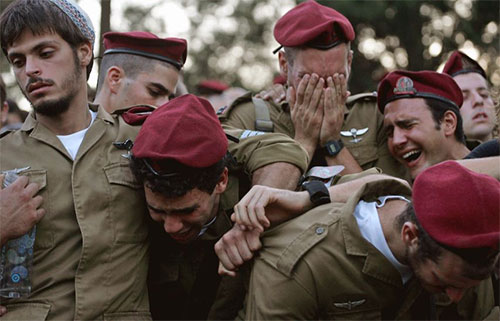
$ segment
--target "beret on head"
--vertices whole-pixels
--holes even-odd
[[[298,5],[290,10],[282,17],[278,21],[274,29],[274,36],[278,43],[286,47],[299,47],[304,46],[319,49],[329,49],[343,42],[348,42],[354,40],[355,36],[354,30],[349,20],[339,12],[331,8],[319,4],[313,0],[309,0]]]
[[[167,62],[173,65],[180,70],[186,61],[187,53],[187,43],[185,39],[177,38],[160,38],[149,32],[134,31],[130,32],[108,32],[104,34],[104,55],[119,53],[138,55]]]
[[[138,158],[147,158],[157,162],[165,160],[174,160],[184,165],[196,168],[209,167],[222,159],[227,152],[228,142],[225,134],[211,104],[207,100],[191,94],[187,94],[174,99],[156,109],[145,121],[134,143],[132,150],[133,155]]]
[[[489,176],[471,171],[454,161],[446,161],[430,167],[417,176],[413,186],[413,203],[417,219],[428,234],[435,240],[443,245],[458,249],[481,248],[490,248],[498,250],[500,239],[500,182]]]
[[[443,69],[443,73],[448,74],[453,77],[462,74],[473,72],[478,73],[487,79],[484,69],[474,60],[465,54],[459,51],[454,51],[447,61]]]
[[[229,88],[230,87],[226,84],[217,80],[204,80],[206,81],[201,81],[198,85],[199,90],[200,89],[205,89],[211,91],[218,92],[216,93],[221,93]]]
[[[397,70],[389,73],[380,81],[377,91],[377,101],[379,109],[383,114],[386,104],[392,101],[405,98],[428,98],[442,101],[458,110],[461,106],[463,102],[463,95],[460,89],[454,80],[448,75],[430,71],[424,71],[414,72]]]

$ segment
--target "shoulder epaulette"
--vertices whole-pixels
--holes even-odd
[[[347,106],[350,107],[356,103],[362,101],[372,102],[376,101],[377,97],[377,92],[375,91],[367,93],[362,93],[354,95],[348,97],[346,103]]]
[[[230,105],[226,105],[218,109],[216,113],[219,118],[226,118],[232,109],[234,107],[242,103],[245,103],[251,101],[252,97],[252,92],[248,92],[243,95],[235,99]]]

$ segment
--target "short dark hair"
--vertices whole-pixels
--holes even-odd
[[[482,280],[488,277],[493,270],[496,259],[498,255],[498,251],[490,248],[479,248],[461,249],[455,248],[441,244],[433,239],[425,230],[419,222],[416,216],[414,208],[412,203],[408,203],[405,209],[396,219],[395,224],[399,231],[407,221],[413,223],[417,226],[418,232],[418,242],[417,259],[421,262],[428,259],[438,263],[444,249],[452,252],[459,256],[467,263],[464,267],[464,276],[478,280]]]
[[[441,122],[443,119],[446,111],[452,111],[456,115],[457,119],[457,125],[455,131],[455,137],[457,141],[465,145],[465,136],[463,128],[463,121],[460,112],[457,108],[453,107],[449,104],[442,101],[430,98],[424,98],[426,104],[431,112],[436,125],[436,129],[441,129]]]
[[[226,154],[220,161],[208,167],[200,168],[189,167],[174,160],[168,159],[161,162],[160,167],[167,169],[169,173],[177,173],[179,174],[167,177],[156,176],[148,167],[143,159],[132,156],[131,161],[131,168],[137,180],[155,193],[159,193],[168,198],[183,196],[192,190],[196,188],[209,194],[213,192],[229,160],[229,154]],[[150,164],[152,160],[146,159]]]
[[[7,57],[7,48],[12,45],[25,30],[29,30],[35,35],[41,35],[45,33],[56,33],[69,44],[74,52],[78,45],[89,42],[89,41],[69,17],[52,2],[45,0],[17,0],[9,5],[2,13],[0,19],[0,41],[2,50]],[[87,80],[89,78],[93,63],[93,58],[87,67]]]
[[[162,64],[170,68],[172,68],[178,71],[172,64],[155,59],[132,54],[116,53],[111,54],[103,55],[100,67],[98,81],[97,86],[96,93],[99,93],[102,88],[102,85],[106,76],[106,72],[109,68],[113,66],[117,66],[121,68],[125,71],[127,77],[134,79],[140,73],[153,71],[153,70],[157,64]]]

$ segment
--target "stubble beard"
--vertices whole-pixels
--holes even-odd
[[[72,103],[74,98],[77,94],[78,90],[78,84],[82,71],[78,67],[80,62],[75,51],[73,54],[74,69],[71,75],[70,75],[61,82],[61,88],[63,92],[67,92],[64,96],[56,99],[49,100],[43,101],[37,104],[34,104],[30,101],[32,107],[35,113],[49,117],[54,117],[59,115],[67,111]],[[23,91],[23,93],[28,100],[27,94]]]

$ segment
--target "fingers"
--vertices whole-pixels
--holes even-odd
[[[245,231],[241,230],[239,225],[235,225],[231,230],[224,234],[220,240],[214,246],[215,251],[219,259],[225,270],[231,271],[235,271],[242,265],[253,258],[253,252],[261,248],[261,243],[259,239],[261,233],[257,230],[247,230]]]
[[[218,274],[222,276],[225,275],[229,276],[234,277],[236,276],[236,272],[228,270],[224,266],[221,262],[219,262],[218,273]],[[1,313],[0,315],[1,317]]]
[[[299,107],[300,106],[303,104],[305,92],[307,87],[309,84],[310,75],[307,74],[303,76],[303,77],[299,83],[296,93],[296,103]]]
[[[287,100],[289,104],[290,110],[293,116],[294,112],[294,109],[296,101],[296,94],[295,90],[291,85],[287,90]]]
[[[0,316],[2,316],[7,313],[7,311],[6,307],[0,305]]]

